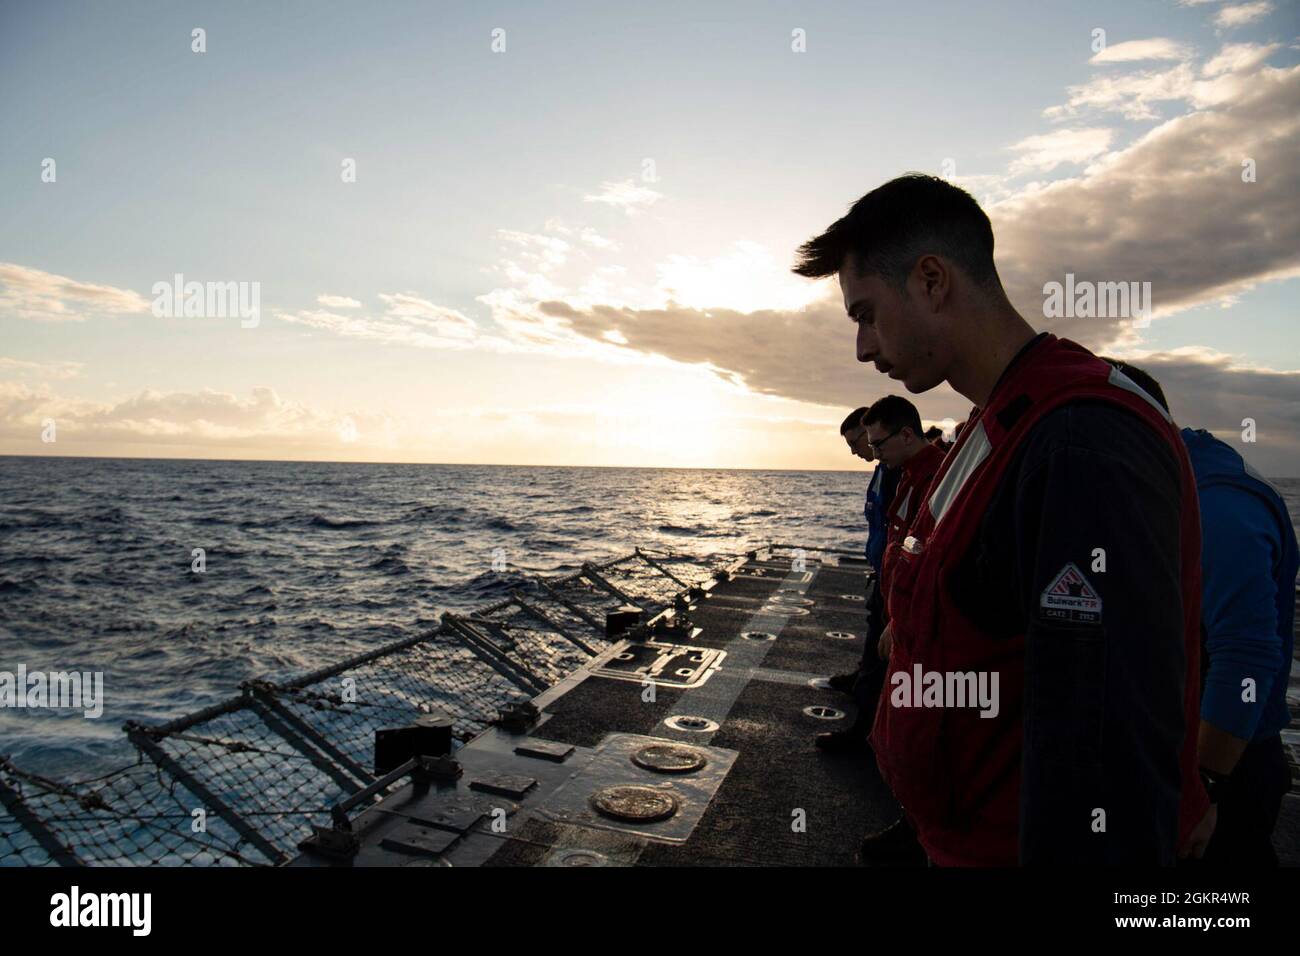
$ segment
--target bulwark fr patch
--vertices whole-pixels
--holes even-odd
[[[1079,623],[1099,623],[1102,618],[1102,602],[1096,590],[1073,562],[1066,564],[1041,594],[1040,601],[1042,616],[1046,619]]]

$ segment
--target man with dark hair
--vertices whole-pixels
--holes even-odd
[[[1278,491],[1227,444],[1206,431],[1184,428],[1181,433],[1188,449],[1199,492],[1203,534],[1202,691],[1198,748],[1200,770],[1218,819],[1203,860],[1243,866],[1277,866],[1278,858],[1270,840],[1292,778],[1280,734],[1291,722],[1286,696],[1294,644],[1295,583],[1300,564],[1300,551],[1287,505]],[[1145,371],[1121,360],[1106,359],[1168,409],[1160,384]]]
[[[891,556],[897,546],[901,546],[904,536],[944,458],[944,453],[922,437],[920,415],[914,404],[900,396],[888,395],[874,403],[863,418],[873,450],[885,465],[900,472],[899,482],[887,519],[886,552],[880,575],[886,595],[890,584]]]
[[[932,862],[944,865],[1038,863],[1172,863],[1178,852],[1200,852],[1209,836],[1208,800],[1196,769],[1200,607],[1200,532],[1194,478],[1179,434],[1166,414],[1128,379],[1079,345],[1033,329],[1010,304],[994,267],[992,230],[986,215],[965,191],[934,177],[912,173],[862,196],[842,219],[802,247],[796,272],[811,277],[838,275],[848,317],[857,327],[856,355],[918,394],[945,382],[976,406],[887,565],[889,672],[871,740],[882,775],[904,808]],[[953,677],[978,676],[994,689],[992,707],[974,706]]]
[[[883,623],[883,601],[880,596],[878,576],[885,550],[887,535],[886,515],[892,503],[899,472],[877,461],[867,492],[863,511],[869,528],[864,557],[871,571],[866,593],[867,637],[862,659],[857,670],[829,677],[828,684],[834,689],[853,696],[858,701],[860,715],[868,706],[874,714],[874,700],[878,694],[883,672],[875,648]],[[860,752],[866,748],[866,737],[870,729],[870,717],[857,721],[846,730],[818,734],[813,740],[820,749],[830,752]],[[841,426],[841,433],[854,455],[868,462],[876,461],[876,455],[869,441],[867,428],[863,420],[869,408],[863,406],[848,414]]]
[[[925,431],[924,436],[927,441],[934,445],[942,451],[946,452],[950,446],[943,436],[943,431],[937,426],[932,426]]]
[[[885,670],[877,650],[880,635],[889,620],[883,598],[888,585],[885,553],[906,527],[913,500],[919,500],[943,457],[943,453],[923,439],[921,421],[916,407],[904,397],[889,395],[878,400],[860,417],[869,450],[879,461],[878,471],[883,468],[893,476],[894,488],[884,509],[884,521],[870,531],[877,549],[875,586],[869,586],[867,598],[869,620],[863,659],[851,688],[858,709],[855,721],[845,730],[817,735],[816,742],[819,747],[830,750],[863,749],[876,710]],[[842,682],[844,675],[838,675],[831,682]]]

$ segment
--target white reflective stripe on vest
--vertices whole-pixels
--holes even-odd
[[[1140,397],[1150,405],[1168,422],[1172,423],[1172,419],[1168,412],[1161,406],[1157,400],[1150,395],[1117,368],[1112,367],[1108,380],[1111,385],[1122,388]]]
[[[990,453],[991,445],[983,426],[981,422],[971,427],[953,461],[929,499],[928,505],[937,525],[959,494],[969,478]]]
[[[906,521],[908,514],[912,490],[909,486],[907,493],[898,508],[896,515],[897,519],[901,521]]]

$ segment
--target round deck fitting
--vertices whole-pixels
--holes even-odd
[[[719,729],[719,725],[715,722],[703,717],[688,715],[678,715],[669,718],[664,722],[667,727],[678,731],[699,732],[712,732]]]
[[[768,603],[759,608],[759,612],[773,615],[786,616],[793,616],[806,615],[809,613],[808,609],[790,604],[776,603]]]
[[[858,602],[865,601],[865,596],[857,594],[842,594],[838,596],[844,600]]]
[[[855,634],[851,632],[835,630],[825,632],[827,637],[838,640],[851,640],[855,639]]]
[[[846,713],[835,708],[818,705],[813,705],[803,709],[803,713],[808,716],[818,719],[827,720],[835,720],[842,719]]]
[[[558,867],[585,867],[604,866],[608,865],[608,860],[604,855],[593,850],[581,849],[570,849],[556,852],[548,865]]]
[[[779,591],[770,596],[769,603],[786,604],[794,606],[809,607],[814,605],[814,601],[803,596],[800,592],[794,591],[789,592]]]
[[[631,758],[634,764],[645,769],[667,774],[679,774],[690,773],[703,768],[707,763],[707,758],[704,754],[692,747],[676,744],[653,744],[639,749]]]
[[[651,787],[632,785],[619,785],[605,788],[592,795],[591,804],[598,813],[620,821],[644,823],[667,819],[675,814],[679,807],[679,799],[671,793]]]
[[[745,639],[756,641],[771,641],[776,639],[775,635],[769,632],[761,631],[743,631],[740,636]]]

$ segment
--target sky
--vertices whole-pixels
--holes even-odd
[[[798,469],[862,468],[837,435],[846,412],[902,387],[854,359],[854,333],[836,283],[792,276],[794,250],[870,189],[907,170],[933,172],[969,189],[993,219],[997,265],[1013,302],[1031,324],[1144,365],[1166,386],[1176,420],[1230,438],[1265,474],[1300,477],[1300,4],[1295,0],[1104,0],[1100,2],[502,3],[6,3],[0,12],[0,454]],[[1150,316],[1048,316],[1044,286],[1067,277],[1094,282],[1150,282]],[[965,418],[970,405],[945,386],[914,398],[926,423]]]

